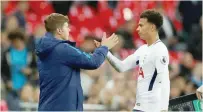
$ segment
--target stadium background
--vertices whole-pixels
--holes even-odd
[[[19,2],[13,1],[1,1],[1,102],[0,106],[1,110],[35,110],[37,106],[39,96],[38,75],[35,62],[36,58],[34,54],[34,44],[45,32],[43,21],[47,14],[55,12],[68,15],[70,21],[71,33],[71,39],[77,42],[77,46],[81,49],[87,52],[92,52],[95,48],[93,41],[95,39],[100,39],[104,30],[109,35],[115,32],[119,35],[120,43],[110,51],[117,57],[123,59],[134,52],[138,47],[144,44],[144,41],[139,39],[136,29],[140,13],[146,9],[154,8],[162,13],[164,17],[164,24],[160,31],[160,39],[168,46],[170,57],[170,73],[171,87],[170,98],[175,98],[184,95],[195,93],[196,89],[202,84],[202,7],[202,1],[159,1],[155,2],[151,1],[95,1],[88,2],[82,1],[71,1],[55,2],[47,0],[43,1],[23,1]],[[81,78],[84,96],[85,96],[84,105],[85,110],[130,110],[134,107],[136,91],[136,80],[137,68],[124,73],[119,73],[114,70],[107,61],[98,69],[90,71],[86,70],[81,70]],[[21,66],[19,65],[10,65],[8,57],[12,57],[11,53],[8,50],[12,45],[17,43],[9,41],[8,35],[13,31],[21,31],[25,36],[25,41],[21,42],[33,58],[34,63],[29,64],[27,60],[23,73],[25,77],[24,82],[20,88],[14,88],[15,84],[22,83],[16,79],[14,83],[11,70],[13,66]],[[21,59],[29,60],[29,55]],[[8,77],[10,73],[11,77]]]

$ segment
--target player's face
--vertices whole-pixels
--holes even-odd
[[[146,40],[149,36],[151,32],[152,24],[148,22],[146,18],[141,18],[139,21],[138,28],[136,29],[141,39]]]
[[[69,34],[70,30],[69,26],[67,22],[66,21],[61,29],[60,27],[57,31],[60,36],[60,38],[64,40],[68,40],[69,38]]]
[[[69,26],[67,22],[65,22],[62,28],[63,34],[62,32],[63,39],[68,40],[69,38],[69,34],[70,30]]]

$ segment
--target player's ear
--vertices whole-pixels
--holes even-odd
[[[60,36],[62,32],[63,31],[59,28],[57,28],[56,31]]]
[[[153,23],[151,26],[151,31],[155,31],[156,29],[156,27]]]

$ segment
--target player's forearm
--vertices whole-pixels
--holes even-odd
[[[107,58],[107,59],[111,65],[115,68],[116,71],[120,72],[124,72],[125,70],[126,65],[120,60],[118,59],[109,52],[108,51]]]

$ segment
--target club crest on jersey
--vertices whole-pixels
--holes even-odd
[[[160,59],[161,63],[165,65],[167,61],[167,60],[166,56],[162,56],[161,61]]]

